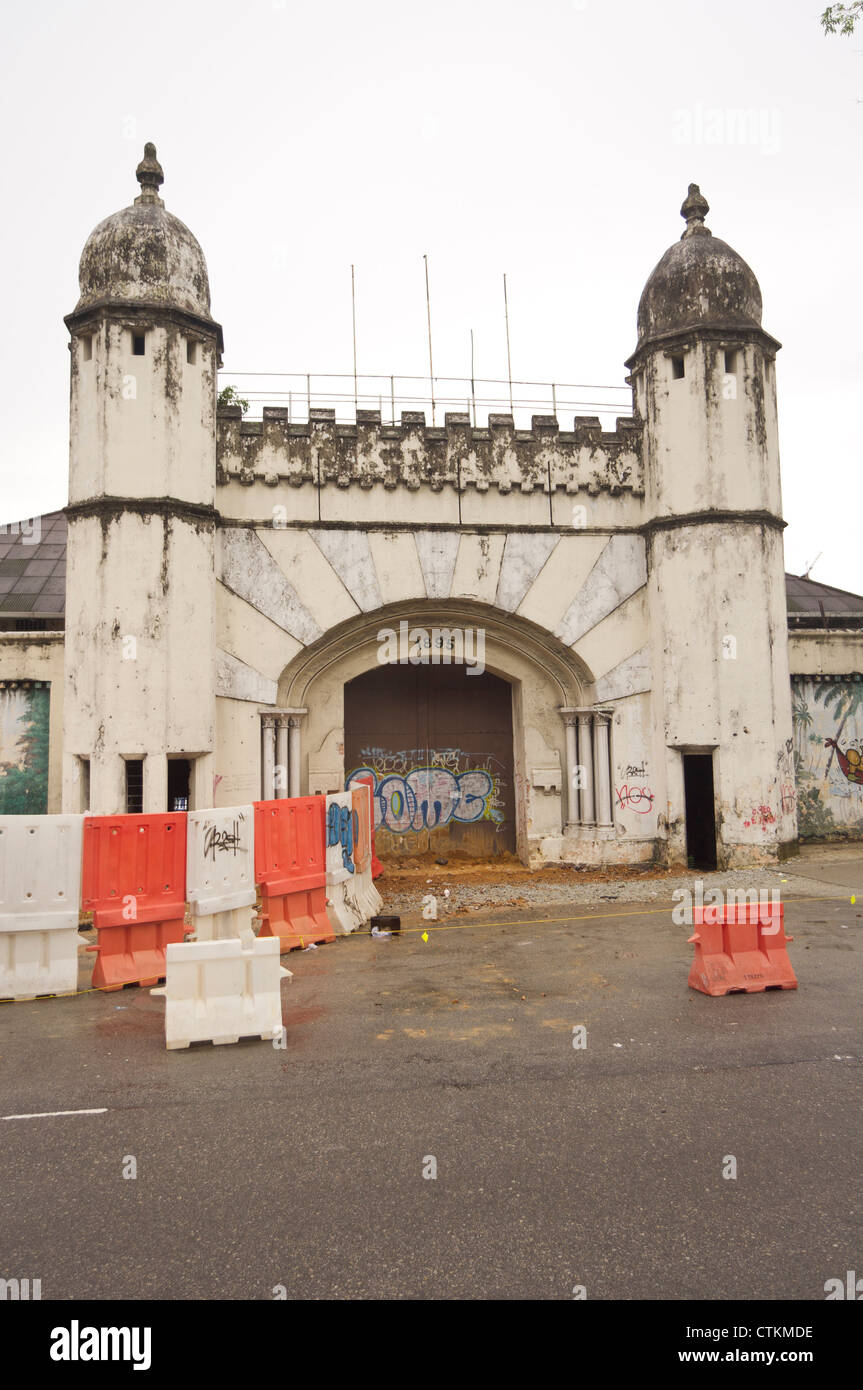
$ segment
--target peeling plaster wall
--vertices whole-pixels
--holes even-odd
[[[445,427],[427,427],[422,413],[403,413],[399,426],[382,425],[379,412],[360,411],[357,425],[336,425],[333,411],[312,410],[309,423],[289,425],[286,410],[264,409],[262,421],[242,421],[239,408],[227,408],[218,417],[218,480],[222,515],[270,523],[278,507],[283,521],[361,524],[411,524],[493,526],[505,525],[601,528],[638,525],[643,488],[640,458],[640,429],[634,420],[619,419],[616,432],[603,433],[596,417],[576,418],[573,432],[561,431],[555,417],[535,416],[531,431],[516,430],[510,416],[491,416],[488,428],[473,429],[466,415],[447,414]],[[254,500],[243,492],[263,483]]]

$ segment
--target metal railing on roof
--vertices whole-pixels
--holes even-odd
[[[354,422],[357,410],[378,410],[383,423],[398,424],[401,412],[424,412],[430,425],[443,424],[446,412],[467,413],[474,427],[486,425],[489,414],[510,414],[518,427],[529,427],[532,414],[555,415],[563,428],[571,428],[575,415],[599,416],[606,428],[613,428],[614,419],[631,414],[633,397],[629,386],[522,381],[501,379],[375,374],[256,372],[222,370],[219,374],[219,387],[233,386],[237,396],[249,402],[248,418],[259,418],[264,406],[287,408],[289,422],[305,422],[311,409],[324,408],[335,409],[337,422]]]

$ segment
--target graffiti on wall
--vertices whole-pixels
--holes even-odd
[[[419,749],[394,751],[364,747],[361,751],[363,765],[351,771],[346,778],[346,788],[367,780],[371,783],[376,829],[403,835],[444,827],[453,821],[471,823],[486,820],[499,824],[504,820],[499,773],[494,769],[495,759],[465,755],[461,749]]]
[[[327,808],[327,847],[341,846],[343,868],[352,874],[356,871],[353,859],[354,846],[358,837],[358,815],[350,806],[344,807],[334,802]]]
[[[653,806],[655,795],[648,786],[624,783],[623,785],[615,788],[616,803],[619,809],[629,809],[643,815],[648,814]]]
[[[805,838],[833,835],[863,837],[863,680],[809,678],[794,678],[793,687],[794,751],[800,835]]]
[[[49,692],[48,685],[28,687],[0,685],[0,814],[43,814],[47,812],[48,772]]]

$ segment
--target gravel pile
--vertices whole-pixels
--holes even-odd
[[[710,889],[745,889],[766,895],[778,889],[781,896],[836,897],[842,892],[824,881],[788,874],[780,867],[712,872],[648,873],[601,881],[585,880],[574,867],[570,879],[562,878],[558,869],[553,878],[544,878],[541,870],[534,875],[507,882],[505,877],[498,883],[460,881],[459,876],[437,875],[409,887],[388,887],[385,873],[375,883],[384,900],[384,911],[406,917],[422,917],[422,895],[433,894],[437,899],[438,916],[457,916],[479,911],[492,911],[507,908],[550,906],[585,906],[596,907],[648,902],[671,903],[674,891],[684,889],[694,894],[696,881],[701,881],[703,895]]]

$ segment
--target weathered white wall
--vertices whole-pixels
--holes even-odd
[[[93,331],[71,338],[72,389],[70,411],[70,502],[74,503],[100,496],[174,498],[201,505],[212,505],[215,483],[215,398],[216,342],[167,322],[156,322],[143,311],[130,311],[126,316],[94,319]],[[145,355],[136,357],[132,351],[132,333],[145,333]],[[196,343],[196,364],[186,362],[186,343],[191,335]],[[92,339],[91,360],[84,358],[84,337]]]
[[[844,675],[852,673],[863,673],[863,631],[828,632],[813,630],[798,630],[789,634],[789,662],[792,675]]]
[[[167,803],[167,752],[197,758],[193,801],[200,806],[211,804],[214,716],[215,589],[212,572],[212,529],[178,519],[126,511],[114,518],[70,517],[66,616],[64,805],[78,809],[75,755],[91,758],[91,810],[105,815],[125,810],[123,757],[144,757],[144,810],[164,811]]]

